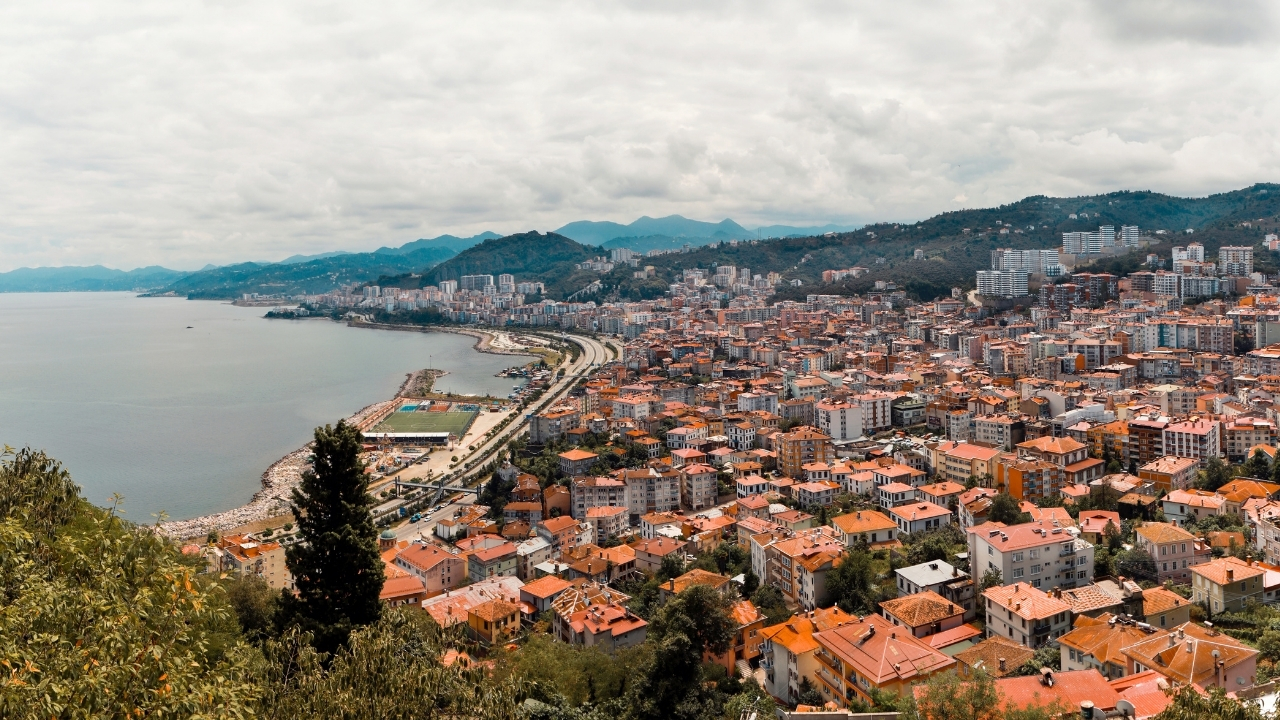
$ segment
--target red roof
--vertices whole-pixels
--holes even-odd
[[[1054,672],[1046,677],[1042,675],[1004,678],[995,681],[1004,707],[1025,708],[1029,706],[1047,707],[1056,701],[1069,711],[1074,710],[1078,713],[1081,702],[1088,700],[1093,702],[1095,707],[1104,711],[1114,710],[1120,695],[1096,669],[1075,671]]]

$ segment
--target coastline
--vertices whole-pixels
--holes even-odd
[[[282,516],[290,511],[289,502],[293,489],[300,483],[303,475],[311,466],[307,460],[313,443],[309,442],[302,447],[289,453],[268,467],[261,475],[262,488],[246,503],[227,510],[184,520],[169,521],[160,525],[160,531],[175,541],[202,540],[211,532],[219,533],[248,524]],[[489,332],[464,328],[384,324],[348,321],[348,327],[417,332],[450,332],[477,338],[472,349],[483,353],[537,358],[537,353],[494,347],[495,335]],[[392,398],[370,404],[345,419],[347,423],[357,425],[403,399],[413,380],[422,370],[410,373]],[[434,371],[436,380],[448,374],[445,370],[425,369]]]
[[[228,510],[185,520],[169,521],[160,525],[160,531],[176,541],[203,538],[211,532],[220,532],[246,524],[282,515],[289,512],[289,500],[293,490],[301,481],[303,474],[312,467],[308,461],[313,443],[309,442],[302,447],[289,453],[271,465],[261,476],[262,489],[255,493],[247,503]],[[372,415],[382,410],[389,404],[397,402],[397,398],[377,402],[369,405],[345,419],[348,424],[357,424]]]

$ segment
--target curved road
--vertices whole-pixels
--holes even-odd
[[[525,409],[524,414],[535,414],[553,405],[579,381],[589,375],[593,369],[611,361],[608,347],[616,348],[618,360],[622,358],[623,345],[612,339],[601,340],[567,333],[564,338],[579,345],[583,350],[577,361],[564,365],[566,375],[550,386],[536,404]],[[446,486],[445,492],[468,485],[480,475],[480,469],[491,460],[493,455],[510,441],[528,433],[529,421],[521,416],[496,436],[482,443],[469,454],[460,459],[461,466],[467,469],[451,478]],[[463,494],[458,501],[445,504],[441,510],[431,514],[415,524],[407,521],[393,528],[399,541],[431,536],[439,520],[453,517],[456,511],[475,502],[474,494]]]

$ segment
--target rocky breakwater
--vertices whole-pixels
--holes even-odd
[[[273,464],[262,475],[262,490],[258,491],[247,504],[227,511],[185,520],[169,521],[159,526],[162,533],[176,540],[203,539],[210,533],[223,531],[250,523],[282,515],[289,511],[289,502],[293,489],[300,483],[304,473],[311,470],[312,442],[290,453]],[[367,420],[379,414],[396,401],[384,401],[370,405],[346,419],[347,423],[359,426]]]

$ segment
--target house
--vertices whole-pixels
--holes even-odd
[[[901,532],[912,533],[928,531],[951,523],[952,513],[946,508],[926,501],[897,506],[889,509],[890,516],[898,526]]]
[[[616,538],[625,534],[629,531],[629,513],[627,507],[607,506],[587,508],[585,516],[586,522],[592,526],[595,540],[602,543],[610,539]]]
[[[1154,671],[1168,680],[1183,685],[1194,684],[1206,689],[1217,687],[1233,692],[1255,685],[1258,651],[1218,631],[1188,622],[1169,631],[1125,647],[1121,651],[1129,660],[1128,672]]]
[[[1241,611],[1249,601],[1262,603],[1264,599],[1263,577],[1266,570],[1252,561],[1246,561],[1231,557],[1217,559],[1192,567],[1192,602],[1204,605],[1212,613]]]
[[[517,549],[515,544],[508,542],[504,542],[493,547],[476,550],[469,554],[467,560],[467,579],[472,582],[502,576],[517,577],[518,562]]]
[[[799,696],[801,681],[817,674],[818,666],[815,654],[819,646],[813,636],[818,632],[829,630],[844,624],[856,621],[855,617],[843,612],[836,606],[800,615],[796,615],[777,625],[766,627],[760,631],[761,666],[765,671],[766,678],[765,689],[771,695],[787,703],[795,703]]]
[[[470,608],[467,614],[468,628],[473,636],[482,642],[489,644],[500,643],[515,636],[520,630],[520,605],[499,599],[492,599]]]
[[[577,546],[580,538],[584,534],[584,529],[579,522],[568,516],[560,516],[539,522],[535,527],[536,534],[548,542],[552,549],[552,557],[557,556]],[[590,534],[589,526],[587,526],[586,534]]]
[[[1082,702],[1091,702],[1095,710],[1105,714],[1115,710],[1121,698],[1118,692],[1108,684],[1107,679],[1094,669],[1072,671],[1051,671],[1032,676],[1006,677],[995,681],[995,686],[1003,707],[1007,710],[1015,708],[1025,709],[1033,707],[1048,708],[1054,706],[1072,709],[1072,715],[1079,716]]]
[[[768,583],[780,589],[785,597],[807,609],[811,609],[827,600],[826,575],[836,564],[846,548],[836,533],[825,527],[799,533],[792,537],[776,541],[766,548],[766,575],[762,577],[762,583]]]
[[[1153,588],[1142,591],[1142,616],[1147,624],[1164,629],[1175,627],[1190,621],[1190,601],[1171,591],[1163,588]]]
[[[680,470],[680,493],[681,505],[687,509],[698,510],[714,506],[717,495],[717,472],[715,468],[709,465],[700,464],[684,465]]]
[[[931,591],[924,591],[919,593],[880,602],[881,614],[895,626],[899,626],[910,632],[914,637],[922,638],[961,626],[964,622],[964,609],[956,604]]]
[[[979,578],[990,570],[999,570],[1004,582],[1026,581],[1033,588],[1047,590],[1057,587],[1070,588],[1091,583],[1093,577],[1094,547],[1076,537],[1077,528],[1060,528],[1044,521],[1008,526],[998,523],[985,523],[968,529],[970,564],[974,578]]]
[[[1156,489],[1166,493],[1176,490],[1187,490],[1195,479],[1200,463],[1199,459],[1170,456],[1164,456],[1139,467],[1139,478],[1154,484]]]
[[[943,561],[930,561],[907,567],[900,568],[895,571],[896,579],[895,583],[900,597],[928,591],[941,594],[941,590],[944,586],[962,578],[968,577],[968,574]]]
[[[637,541],[634,545],[636,568],[647,573],[656,573],[661,567],[664,558],[674,553],[679,557],[683,552],[686,542],[662,536],[650,539]]]
[[[276,590],[293,588],[293,578],[287,566],[284,547],[278,542],[258,540],[249,535],[230,535],[221,538],[211,552],[210,564],[214,566],[217,572],[234,573],[241,576],[251,576],[260,578],[270,587]]]
[[[907,484],[895,482],[877,486],[876,495],[880,507],[886,510],[901,505],[911,503],[916,501],[917,492],[915,488]]]
[[[881,618],[870,616],[813,634],[820,650],[817,654],[817,672],[808,678],[826,700],[844,708],[854,698],[868,704],[872,701],[870,689],[902,695],[909,691],[911,685],[925,680],[931,675],[953,668],[957,662],[903,629],[896,629]]]
[[[519,597],[520,601],[529,605],[535,613],[541,613],[551,609],[553,601],[563,592],[573,585],[569,582],[553,575],[547,575],[526,584],[520,588]]]
[[[958,508],[959,499],[965,492],[965,487],[960,484],[948,481],[944,481],[922,486],[916,489],[917,497],[921,500],[949,509]]]
[[[637,645],[643,642],[647,635],[647,622],[623,606],[614,603],[590,605],[575,612],[568,619],[568,643],[586,647],[598,647],[608,652]]]
[[[1035,651],[998,635],[986,639],[953,655],[958,664],[957,669],[962,676],[969,677],[980,670],[993,678],[1002,678],[1018,671],[1023,665],[1034,657]]]
[[[598,455],[579,448],[575,448],[559,454],[559,469],[562,474],[571,477],[587,474],[598,459]]]
[[[830,521],[841,534],[846,548],[861,542],[873,547],[885,545],[900,545],[897,539],[898,527],[896,523],[880,512],[867,510],[855,512],[835,517]]]
[[[1226,501],[1223,508],[1224,513],[1237,515],[1243,519],[1245,514],[1242,507],[1251,499],[1270,500],[1280,497],[1280,484],[1266,482],[1245,478],[1238,478],[1227,483],[1216,490],[1216,494],[1222,496]]]
[[[467,579],[466,562],[460,557],[437,545],[420,543],[412,543],[397,554],[392,562],[393,565],[423,580],[427,595],[435,595],[459,586]]]
[[[801,507],[825,506],[830,505],[841,489],[839,484],[830,480],[799,483],[792,488],[793,496]]]
[[[1205,517],[1225,513],[1226,499],[1216,493],[1194,490],[1176,490],[1164,496],[1162,503],[1164,514],[1167,521],[1180,527],[1196,522]]]
[[[1036,649],[1060,637],[1070,630],[1071,624],[1071,612],[1068,604],[1023,582],[1017,582],[1012,585],[989,588],[982,593],[986,608],[988,636],[1004,636],[1029,648]]]
[[[519,602],[519,591],[523,584],[518,578],[505,576],[481,581],[477,583],[446,592],[423,601],[422,606],[441,627],[451,627],[455,625],[468,622],[469,613],[471,609],[489,600],[500,599],[513,604]]]
[[[1120,650],[1157,634],[1164,635],[1164,631],[1157,630],[1154,634],[1131,619],[1115,615],[1105,614],[1097,618],[1080,616],[1076,618],[1073,629],[1058,639],[1061,655],[1060,666],[1063,671],[1094,669],[1110,680],[1129,675],[1128,659]]]
[[[764,640],[761,631],[765,628],[766,618],[750,600],[739,600],[731,606],[728,613],[735,628],[729,649],[723,654],[712,659],[730,672],[736,672],[737,664],[742,661],[751,662],[761,655],[761,646]]]
[[[421,603],[427,596],[425,585],[419,577],[399,571],[396,575],[387,577],[380,592],[379,599],[390,607],[398,607],[404,605],[421,607]]]
[[[1121,532],[1122,521],[1118,513],[1113,511],[1094,510],[1080,511],[1076,522],[1081,531],[1081,538],[1095,546],[1105,541],[1106,529],[1109,523],[1117,534]]]
[[[666,581],[659,586],[659,598],[661,603],[665,603],[676,595],[695,585],[705,585],[721,592],[727,592],[732,589],[730,578],[704,570],[695,568],[678,577]]]
[[[1207,557],[1196,552],[1198,540],[1194,535],[1172,523],[1145,523],[1137,529],[1135,546],[1147,552],[1156,561],[1157,581],[1161,583],[1172,581],[1185,584],[1191,580],[1190,568],[1207,561]]]

